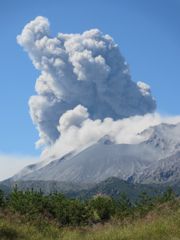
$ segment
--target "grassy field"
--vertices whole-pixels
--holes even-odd
[[[23,219],[17,215],[6,213],[1,213],[0,218],[0,239],[3,240],[60,240],[180,240],[180,204],[178,200],[172,207],[171,203],[165,204],[158,207],[154,210],[149,213],[145,217],[132,220],[126,219],[123,223],[118,220],[114,219],[105,224],[98,224],[91,227],[75,228],[61,228],[57,227],[54,223],[47,223],[39,221],[36,221],[36,223],[23,223]]]

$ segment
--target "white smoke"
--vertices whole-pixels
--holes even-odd
[[[17,38],[18,43],[27,51],[34,65],[41,73],[40,77],[37,79],[35,88],[38,95],[30,97],[29,103],[31,116],[39,132],[40,139],[36,145],[53,144],[61,135],[61,130],[62,126],[58,128],[60,117],[63,122],[63,114],[67,111],[73,109],[78,105],[81,105],[88,109],[89,117],[93,120],[100,119],[102,122],[104,118],[110,117],[115,120],[137,115],[143,115],[154,111],[156,107],[155,101],[151,95],[150,87],[144,83],[141,82],[137,84],[131,80],[127,63],[120,53],[118,46],[109,35],[105,35],[97,29],[93,29],[80,34],[66,34],[60,33],[54,38],[50,37],[49,23],[47,19],[43,17],[38,17],[25,26],[21,34]],[[77,116],[78,122],[82,118]]]
[[[118,120],[114,120],[111,118],[106,118],[103,120],[98,119],[94,120],[88,118],[88,114],[87,109],[80,105],[79,105],[72,110],[67,111],[60,119],[58,128],[61,133],[61,137],[57,139],[55,143],[52,146],[46,147],[42,155],[42,159],[55,159],[64,155],[70,152],[76,151],[80,151],[84,148],[93,144],[106,135],[115,143],[121,144],[122,143],[131,144],[135,144],[146,140],[144,135],[138,134],[146,129],[160,124],[162,123],[175,124],[180,122],[180,116],[174,117],[168,117],[162,116],[157,113],[151,114],[147,114],[143,116],[134,116],[127,118]]]

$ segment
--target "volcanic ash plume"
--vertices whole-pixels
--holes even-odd
[[[36,82],[35,88],[37,95],[31,97],[29,101],[30,112],[32,119],[38,130],[40,138],[36,145],[44,145],[52,149],[53,144],[57,146],[57,142],[61,142],[58,148],[60,153],[63,146],[62,139],[66,139],[66,145],[68,145],[68,138],[77,142],[78,147],[84,143],[88,143],[83,136],[89,135],[88,139],[95,139],[109,133],[109,127],[113,130],[112,124],[117,126],[122,121],[119,119],[130,118],[137,115],[143,115],[154,112],[156,108],[156,103],[151,94],[150,87],[146,84],[142,82],[136,83],[132,81],[127,63],[121,54],[118,46],[109,35],[105,35],[97,29],[93,29],[80,34],[66,34],[60,33],[55,37],[51,37],[50,32],[50,25],[48,19],[39,16],[25,26],[21,34],[17,38],[18,42],[28,54],[34,65],[40,71],[40,75]],[[81,129],[80,139],[74,140],[77,138],[72,134]],[[92,128],[94,136],[90,133]],[[114,135],[118,134],[114,129]]]

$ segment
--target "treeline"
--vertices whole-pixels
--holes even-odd
[[[28,221],[52,221],[56,223],[60,226],[78,226],[89,225],[94,224],[99,222],[103,223],[107,221],[112,218],[114,218],[122,220],[128,217],[131,218],[143,217],[144,216],[158,205],[170,201],[174,202],[176,198],[172,189],[168,187],[167,191],[158,196],[150,197],[146,192],[142,192],[136,202],[131,202],[125,194],[121,194],[117,200],[115,200],[108,196],[99,194],[88,200],[71,199],[66,197],[60,193],[53,193],[45,196],[42,192],[38,192],[31,190],[25,191],[21,191],[14,187],[14,189],[9,196],[5,196],[2,190],[0,190],[0,207],[1,211],[8,211],[14,214],[18,214]]]

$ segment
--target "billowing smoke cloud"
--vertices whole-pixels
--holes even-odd
[[[142,116],[134,116],[118,120],[114,120],[111,118],[106,118],[102,120],[98,119],[94,120],[90,119],[86,108],[81,105],[77,105],[73,110],[69,110],[65,113],[64,113],[60,119],[58,129],[61,135],[52,146],[47,147],[44,151],[42,155],[42,159],[51,160],[64,155],[70,152],[74,152],[81,151],[82,149],[95,143],[100,139],[107,135],[113,143],[118,143],[135,144],[140,142],[145,141],[148,136],[144,136],[141,132],[150,127],[158,125],[162,123],[172,124],[176,124],[180,122],[180,116],[172,117],[168,117],[162,116],[157,113],[149,114]]]
[[[142,115],[155,112],[156,104],[151,94],[150,87],[146,84],[142,82],[136,83],[132,81],[127,63],[120,53],[118,46],[109,35],[105,35],[97,29],[93,29],[80,34],[67,34],[59,33],[54,39],[50,35],[50,28],[48,20],[43,17],[38,17],[26,25],[21,34],[17,38],[18,43],[27,51],[34,65],[41,73],[36,82],[35,88],[38,95],[30,97],[29,104],[31,117],[39,132],[40,139],[36,145],[51,145],[47,150],[51,152],[57,152],[76,149],[92,142],[99,138],[105,134],[109,134],[118,140],[118,136],[117,131],[123,132],[123,124],[127,123],[131,124],[131,119],[135,119],[137,123],[153,117],[149,115],[145,118],[135,115]],[[128,132],[132,131],[134,127],[130,127]],[[124,120],[118,120],[129,117],[131,118]]]

